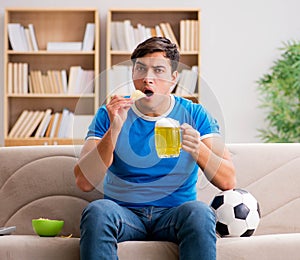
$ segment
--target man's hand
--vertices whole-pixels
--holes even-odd
[[[106,105],[111,124],[111,127],[117,129],[121,129],[127,117],[127,115],[128,111],[133,103],[132,99],[122,97],[116,95],[111,98],[110,102]]]
[[[195,161],[197,161],[200,149],[200,142],[201,144],[200,137],[200,133],[195,129],[193,127],[186,123],[185,122],[182,126],[181,124],[182,136],[182,149],[191,154]]]

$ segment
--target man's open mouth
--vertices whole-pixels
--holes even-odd
[[[148,89],[144,91],[144,94],[149,97],[153,95],[155,93],[151,90]]]

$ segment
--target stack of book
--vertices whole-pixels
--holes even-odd
[[[199,22],[196,20],[181,20],[180,23],[180,43],[181,51],[199,51],[199,32],[200,34]]]
[[[8,23],[8,35],[11,46],[13,50],[26,52],[27,51],[38,51],[39,49],[37,41],[33,24],[29,24],[26,28],[19,23]],[[95,23],[87,23],[86,26],[85,32],[83,37],[83,41],[79,42],[47,42],[47,50],[50,51],[89,51],[93,50],[94,46],[95,36]]]
[[[151,37],[156,36],[164,36],[168,38],[179,47],[179,45],[171,26],[168,22],[158,24],[151,28],[144,25],[138,23],[136,27],[133,27],[130,20],[127,19],[123,21],[111,21],[111,46],[112,50],[117,51],[133,51],[136,46],[141,42]]]
[[[9,62],[8,64],[7,77],[8,75],[7,86],[7,93],[10,94],[14,94],[12,93],[19,94],[27,94],[28,92],[28,63],[15,63]]]
[[[12,49],[16,51],[38,51],[39,49],[35,34],[35,32],[33,24],[29,24],[27,28],[18,23],[9,23],[8,26],[8,35]]]
[[[61,112],[53,112],[50,108],[44,111],[39,111],[23,110],[16,122],[11,129],[8,135],[9,138],[27,138],[31,137],[38,138],[44,137],[53,138],[83,138],[86,133],[88,125],[90,124],[92,116],[77,116],[75,117],[73,112],[71,112],[67,109],[65,109]]]
[[[8,65],[8,87],[7,85],[8,94],[26,94],[30,93],[35,94],[89,94],[93,93],[94,87],[94,70],[85,70],[78,66],[70,66],[69,77],[67,75],[67,70],[48,70],[45,74],[40,70],[30,70],[29,75],[28,74],[28,69],[29,65],[26,63],[13,63],[9,62]]]
[[[194,66],[190,69],[184,69],[181,71],[175,92],[176,95],[183,96],[192,96],[195,92],[198,80],[198,66]]]
[[[130,96],[131,94],[135,89],[132,78],[132,66],[126,65],[114,65],[111,70],[108,71],[108,79],[107,94],[108,96],[117,95],[126,96]]]

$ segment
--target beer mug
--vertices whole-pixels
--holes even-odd
[[[181,145],[181,136],[180,125],[178,121],[170,118],[163,118],[159,120],[158,120],[155,125],[155,146],[158,157],[163,158],[169,158],[178,157],[180,153]]]

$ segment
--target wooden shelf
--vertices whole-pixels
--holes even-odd
[[[99,81],[94,80],[94,93],[84,94],[59,94],[61,93],[47,94],[34,93],[22,94],[22,92],[8,91],[8,63],[24,63],[28,64],[28,73],[35,70],[39,70],[44,74],[51,70],[66,71],[69,78],[69,71],[71,66],[80,66],[85,70],[93,70],[95,77],[99,75],[100,65],[100,61],[99,15],[97,8],[9,8],[5,9],[4,30],[4,102],[4,137],[6,146],[17,145],[69,144],[78,143],[83,143],[83,140],[78,140],[59,138],[10,138],[7,136],[20,115],[24,110],[41,111],[51,108],[53,113],[62,112],[65,108],[77,115],[94,115],[99,106],[99,99],[100,89]],[[8,35],[8,23],[18,23],[27,28],[29,24],[33,24],[38,45],[39,51],[17,51],[12,49]],[[83,42],[85,31],[87,23],[95,23],[95,37],[93,50],[87,51],[47,51],[47,42]]]
[[[168,22],[171,26],[178,43],[180,44],[181,40],[180,38],[181,34],[180,23],[183,20],[196,20],[200,25],[200,10],[192,8],[177,8],[163,9],[159,8],[141,9],[131,9],[127,8],[121,9],[114,8],[109,10],[107,17],[107,28],[106,51],[107,85],[108,87],[110,80],[109,70],[116,65],[130,65],[130,57],[132,52],[128,51],[112,49],[112,40],[113,34],[111,28],[113,22],[122,22],[125,20],[130,20],[131,25],[136,28],[138,24],[153,28],[153,27],[162,23]],[[200,78],[200,32],[195,42],[197,42],[196,50],[184,50],[180,51],[181,59],[180,58],[179,73],[183,69],[192,68],[192,66],[198,66],[198,78]],[[198,80],[195,93],[187,97],[195,102],[200,102],[200,80]],[[106,94],[111,90],[106,89]]]
[[[5,141],[5,146],[23,146],[42,145],[79,145],[84,143],[84,140],[82,139],[71,139],[53,138],[6,138]]]

